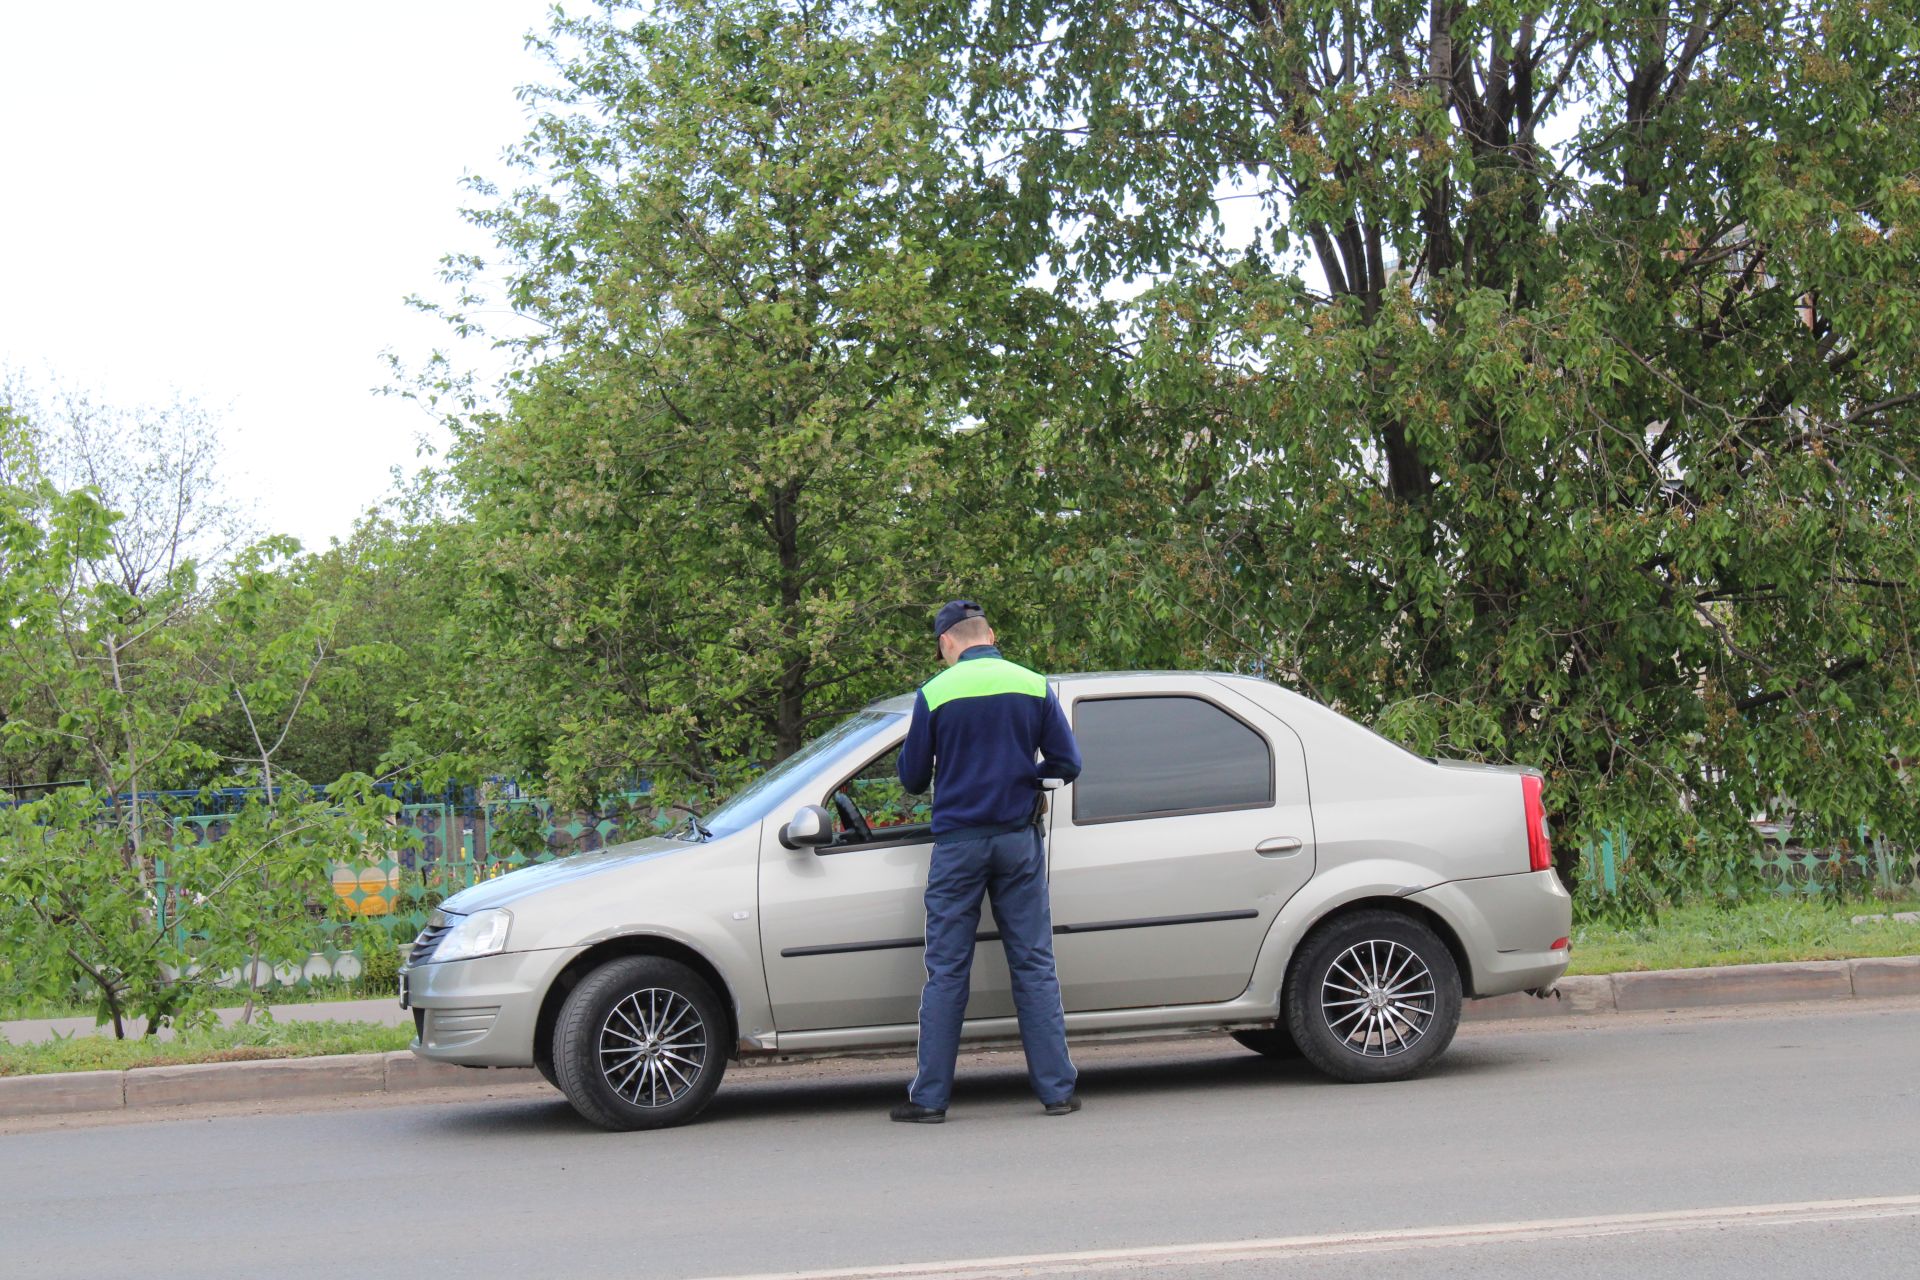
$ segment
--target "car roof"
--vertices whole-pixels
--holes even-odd
[[[1260,678],[1242,673],[1200,670],[1123,670],[1064,673],[1047,675],[1050,683],[1070,684],[1079,681],[1092,680],[1137,679],[1145,681],[1169,677],[1195,677],[1264,683]],[[891,713],[910,713],[915,695],[907,693],[876,700],[868,705],[867,710]]]

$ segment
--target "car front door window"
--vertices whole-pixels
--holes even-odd
[[[828,806],[835,819],[835,848],[931,841],[931,793],[917,796],[906,793],[897,776],[898,747],[877,756],[835,788]]]

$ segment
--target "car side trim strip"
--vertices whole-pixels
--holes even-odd
[[[924,947],[924,940],[920,938],[905,938],[866,942],[817,945],[785,948],[780,953],[783,958],[797,958],[814,956]],[[998,935],[976,934],[976,942],[997,939]]]
[[[1252,908],[1227,911],[1082,923],[1055,926],[1054,934],[1074,934],[1228,921],[1257,918],[1260,913]]]
[[[1055,935],[1088,933],[1218,922],[1255,918],[1260,914],[1251,908],[1238,910],[1057,925],[1052,931]],[[831,944],[783,948],[781,958],[792,958],[924,947],[923,938],[901,938],[866,942]],[[976,944],[1001,940],[1001,934],[995,930],[975,934]]]

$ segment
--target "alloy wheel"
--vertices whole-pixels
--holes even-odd
[[[668,1106],[685,1096],[696,1084],[707,1058],[706,1026],[694,1004],[676,991],[656,987],[631,992],[612,1007],[601,1027],[599,1038],[600,1071],[611,1089],[624,1100],[638,1107],[655,1108]]]
[[[1364,1057],[1385,1058],[1397,1056],[1414,1048],[1426,1034],[1436,1015],[1436,987],[1431,970],[1415,951],[1392,940],[1368,940],[1353,944],[1332,961],[1322,981],[1321,1006],[1329,1030],[1347,1049]]]

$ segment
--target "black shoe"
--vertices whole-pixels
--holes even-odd
[[[946,1114],[945,1109],[937,1110],[924,1107],[909,1101],[897,1105],[890,1111],[890,1117],[893,1121],[907,1123],[936,1124],[945,1122]]]
[[[1081,1110],[1082,1104],[1076,1093],[1061,1101],[1044,1105],[1045,1114],[1049,1116],[1064,1116]]]

